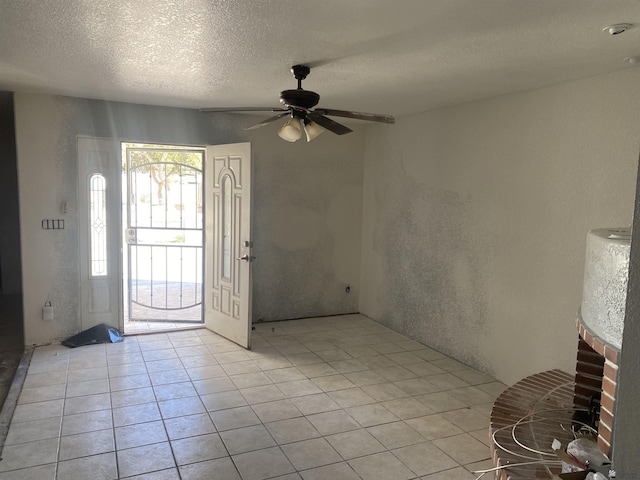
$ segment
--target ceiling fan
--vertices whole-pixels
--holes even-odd
[[[394,117],[389,115],[382,115],[323,108],[315,108],[320,99],[320,95],[315,92],[302,89],[302,81],[310,74],[310,67],[305,65],[295,65],[290,69],[298,83],[296,89],[285,90],[280,93],[280,101],[284,106],[279,108],[259,107],[240,107],[202,108],[201,112],[277,112],[277,114],[246,128],[248,130],[259,128],[286,116],[291,117],[279,131],[278,135],[285,140],[293,142],[301,138],[303,131],[306,135],[307,141],[311,141],[326,129],[336,134],[341,135],[352,132],[351,129],[327,117],[334,116],[391,124],[395,123]]]

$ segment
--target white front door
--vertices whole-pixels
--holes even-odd
[[[205,253],[205,292],[204,296],[205,324],[207,328],[246,348],[250,348],[251,318],[251,269],[252,265],[251,214],[251,143],[240,143],[207,147],[205,166],[205,210],[206,214]]]

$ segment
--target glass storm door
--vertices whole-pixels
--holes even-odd
[[[202,198],[204,149],[161,146],[126,146],[126,202],[125,260],[128,287],[125,291],[128,321],[203,323],[202,289],[203,285],[203,209]]]

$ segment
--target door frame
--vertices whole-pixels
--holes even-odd
[[[131,321],[132,304],[136,303],[132,297],[132,251],[137,249],[137,230],[173,230],[196,231],[200,232],[200,238],[199,245],[192,245],[180,247],[183,248],[192,247],[201,251],[195,255],[201,259],[195,270],[200,272],[199,279],[199,302],[191,307],[199,306],[199,320],[189,319],[175,319],[167,318],[147,321],[162,323],[184,323],[188,326],[197,326],[204,325],[204,309],[202,298],[204,291],[204,236],[206,219],[202,197],[202,191],[204,187],[204,169],[206,153],[206,147],[166,144],[151,144],[136,142],[126,142],[122,141],[121,146],[122,165],[126,167],[126,172],[121,171],[121,188],[123,192],[122,219],[122,240],[121,260],[123,276],[122,289],[123,317]],[[196,227],[199,223],[201,228],[173,227],[167,226],[169,205],[169,190],[165,187],[164,196],[165,206],[164,227],[150,224],[132,226],[133,219],[132,214],[133,208],[131,196],[138,193],[137,188],[132,188],[132,169],[130,163],[129,150],[136,151],[161,151],[198,154],[201,158],[200,169],[186,163],[181,166],[199,172],[200,195],[196,189],[194,200],[197,206],[199,197],[202,211],[196,214],[199,218],[195,223]],[[157,247],[178,248],[178,245],[158,244]],[[179,310],[179,308],[159,308],[159,310]],[[152,197],[153,184],[147,193]],[[139,209],[140,205],[136,200],[135,207]],[[128,241],[130,237],[134,237],[134,241]],[[157,246],[149,244],[150,249]],[[154,202],[150,201],[151,209]],[[144,145],[155,145],[150,147]],[[147,306],[152,309],[155,307]]]

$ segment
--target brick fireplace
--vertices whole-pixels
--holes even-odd
[[[576,322],[579,336],[576,369],[574,399],[574,407],[592,410],[595,426],[598,431],[598,445],[605,454],[610,455],[613,429],[617,383],[619,350],[604,341],[583,324],[580,315]]]
[[[590,230],[587,235],[582,301],[576,324],[579,336],[576,369],[574,403],[574,407],[591,409],[594,426],[598,432],[598,445],[605,454],[611,456],[614,419],[618,378],[618,362],[622,340],[625,313],[631,240],[631,229],[627,227]]]
[[[631,232],[629,228],[605,228],[588,232],[582,302],[576,323],[578,334],[577,354],[575,375],[558,370],[541,372],[521,380],[504,391],[494,403],[490,421],[492,459],[496,470],[495,480],[528,480],[534,478],[551,478],[560,472],[560,467],[552,462],[558,453],[550,447],[555,438],[565,447],[575,437],[568,426],[579,427],[583,424],[590,425],[597,433],[598,448],[608,456],[612,457],[618,377],[618,367],[625,313]],[[537,460],[526,464],[522,459]]]
[[[565,445],[573,439],[566,426],[579,419],[598,430],[598,447],[610,457],[611,452],[617,383],[619,350],[605,342],[586,327],[579,316],[576,322],[578,333],[577,359],[575,376],[559,370],[543,372],[525,378],[503,392],[495,402],[492,410],[490,431],[496,442],[491,445],[493,466],[510,468],[495,472],[495,480],[527,480],[533,478],[550,478],[549,474],[560,473],[559,467],[534,465],[515,467],[522,459],[522,454],[530,455],[529,451],[521,450],[514,438],[515,434],[530,447],[550,452],[549,448],[553,439],[558,439]],[[544,416],[556,410],[557,414],[546,422],[523,423],[514,430],[510,427],[528,418],[535,420],[535,415],[538,411]],[[571,412],[575,410],[587,410],[589,414],[577,416]]]

